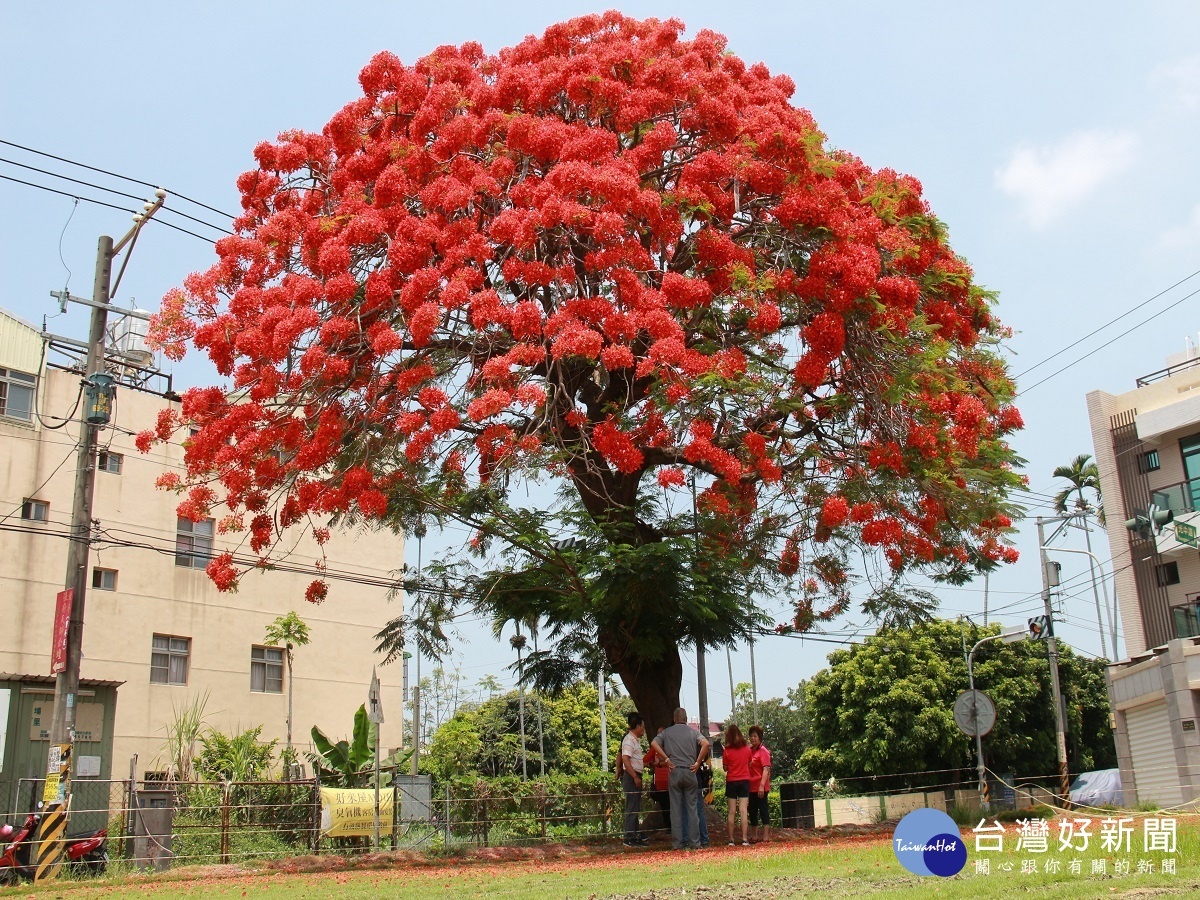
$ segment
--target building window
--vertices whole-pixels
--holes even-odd
[[[48,521],[49,509],[49,504],[43,501],[32,499],[25,499],[22,504],[21,513],[21,518],[26,520],[42,522]]]
[[[117,570],[100,568],[93,568],[92,588],[100,590],[115,591],[117,584]]]
[[[1152,450],[1138,455],[1138,469],[1141,474],[1145,474],[1160,469],[1160,462],[1159,455],[1157,450]]]
[[[115,474],[121,474],[123,463],[123,455],[118,453],[113,453],[105,451],[101,451],[98,456],[98,470]]]
[[[1180,576],[1177,562],[1173,561],[1156,566],[1156,572],[1158,585],[1164,587],[1180,583]]]
[[[187,685],[190,649],[190,638],[185,638],[154,634],[152,641],[152,649],[150,683]]]
[[[5,416],[30,421],[32,417],[34,392],[36,376],[7,369],[0,368],[0,416]]]
[[[253,646],[251,657],[251,691],[258,692],[281,693],[283,686],[283,650],[279,648],[259,646]]]
[[[179,517],[177,521],[176,566],[204,569],[212,557],[212,544],[214,520],[209,518],[197,523],[184,517]]]

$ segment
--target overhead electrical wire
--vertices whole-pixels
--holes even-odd
[[[138,211],[129,209],[92,198],[81,196],[23,180],[0,174],[0,179],[13,182],[48,192],[105,207],[137,216]],[[214,245],[216,241],[156,217],[152,217],[148,220],[199,239]]]
[[[236,216],[183,194],[160,185],[123,175],[39,150],[0,138],[0,144],[10,146],[37,155],[52,159],[112,177],[154,189],[161,187],[173,196],[233,220]]]

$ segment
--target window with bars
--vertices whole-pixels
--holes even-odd
[[[284,651],[280,648],[261,646],[253,646],[251,656],[251,691],[258,692],[281,693],[283,686]]]
[[[0,368],[0,416],[4,416],[28,421],[32,420],[34,393],[37,378],[33,375],[8,369]]]
[[[214,520],[211,518],[198,522],[180,516],[177,520],[177,536],[175,562],[177,566],[204,569],[212,558],[212,544]]]
[[[101,568],[93,568],[92,588],[99,590],[115,591],[117,584],[117,570]]]
[[[123,455],[119,453],[114,453],[106,451],[101,451],[98,455],[98,470],[114,474],[121,474],[123,463]]]
[[[183,685],[187,685],[190,651],[190,638],[154,634],[152,641],[151,672],[150,683]]]
[[[48,502],[28,498],[23,501],[21,511],[21,518],[26,520],[42,522],[48,521],[49,510],[49,506]]]

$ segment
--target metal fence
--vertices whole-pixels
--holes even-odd
[[[230,863],[322,853],[351,854],[373,850],[371,836],[330,837],[322,816],[321,782],[314,780],[283,782],[153,782],[88,779],[72,783],[70,834],[108,827],[110,859],[124,859],[139,867]],[[611,790],[581,790],[568,793],[553,792],[544,785],[530,782],[509,790],[483,780],[468,785],[441,785],[431,794],[400,784],[391,816],[381,823],[380,849],[440,850],[526,844],[617,835],[624,802],[615,781]],[[16,807],[7,818],[14,826],[37,807],[45,783],[40,779],[20,779]]]

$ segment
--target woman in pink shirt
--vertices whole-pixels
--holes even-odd
[[[748,808],[750,792],[750,772],[751,748],[736,724],[730,724],[725,731],[724,752],[722,760],[726,776],[727,824],[728,842],[731,847],[734,843],[735,808],[740,813],[742,832],[742,846],[749,846],[748,833]]]
[[[768,798],[770,790],[771,758],[770,751],[763,743],[763,728],[758,725],[753,725],[748,730],[751,757],[749,766],[750,786],[750,796],[749,805],[751,827],[761,825],[761,834],[758,839],[765,842],[769,840],[770,811]]]

